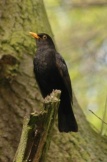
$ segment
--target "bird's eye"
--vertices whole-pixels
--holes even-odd
[[[43,38],[44,40],[48,38],[47,37],[46,35],[43,35]]]

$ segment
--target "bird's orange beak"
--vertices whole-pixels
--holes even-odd
[[[40,38],[37,34],[33,32],[29,32],[29,34],[31,34],[34,38],[39,39]]]

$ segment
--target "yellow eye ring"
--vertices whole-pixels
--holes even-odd
[[[46,35],[43,35],[43,38],[44,40],[48,38],[47,37]]]

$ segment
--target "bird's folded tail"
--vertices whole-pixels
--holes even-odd
[[[60,132],[72,132],[70,131],[74,132],[77,132],[78,130],[78,126],[73,112],[70,101],[66,102],[62,100],[59,107],[58,114],[58,127]]]

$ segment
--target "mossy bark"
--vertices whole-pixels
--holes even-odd
[[[38,113],[35,112],[35,113],[30,114],[30,116],[25,118],[23,126],[23,128],[19,145],[14,160],[14,162],[25,162],[29,161],[34,162],[45,162],[46,160],[47,152],[49,148],[50,142],[50,140],[52,136],[52,131],[54,123],[56,118],[56,114],[58,113],[58,109],[60,101],[60,96],[61,92],[59,90],[55,90],[49,95],[51,96],[47,96],[44,101],[44,111],[42,111]]]
[[[0,121],[0,162],[7,162],[12,161],[18,145],[20,137],[22,126],[23,118],[27,115],[36,110],[37,112],[41,111],[41,96],[35,81],[33,73],[33,56],[35,52],[35,43],[33,39],[29,35],[29,31],[40,32],[46,32],[52,36],[51,28],[50,27],[45,10],[44,5],[42,0],[17,0],[19,1],[13,0],[1,0],[0,3],[0,114],[1,112]],[[52,140],[48,154],[47,162],[82,162],[90,161],[99,162],[106,162],[107,156],[107,144],[106,146],[107,139],[102,137],[98,134],[93,131],[82,112],[74,97],[74,112],[75,112],[79,127],[79,133],[59,133],[57,127],[57,123],[54,129],[53,134]]]
[[[0,161],[7,162],[12,160],[18,145],[19,140],[22,127],[23,118],[28,114],[34,111],[41,111],[41,96],[38,90],[35,79],[33,73],[33,56],[35,52],[35,42],[29,34],[29,31],[40,32],[48,32],[51,36],[51,29],[49,25],[44,6],[42,0],[22,0],[24,1],[18,0],[19,1],[14,0],[10,0],[6,1],[2,0],[0,2],[0,110],[1,114],[0,121]]]

